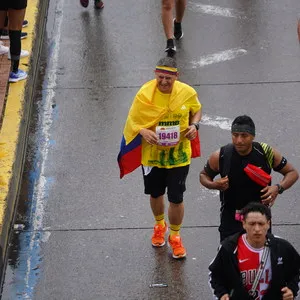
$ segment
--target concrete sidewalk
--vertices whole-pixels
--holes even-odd
[[[29,26],[23,30],[28,33],[28,38],[22,41],[22,49],[30,51],[30,56],[20,60],[20,69],[28,72],[28,76],[27,80],[9,84],[8,82],[10,63],[6,55],[0,55],[0,103],[1,119],[0,142],[0,252],[0,265],[1,269],[0,274],[2,283],[3,273],[3,265],[5,267],[7,247],[10,233],[13,227],[13,223],[18,196],[20,182],[22,178],[23,164],[27,142],[27,134],[32,102],[32,96],[34,89],[36,78],[36,71],[39,65],[40,50],[45,23],[45,18],[48,6],[48,1],[42,0],[30,0],[27,7],[25,19],[29,20]]]

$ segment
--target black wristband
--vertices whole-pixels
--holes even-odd
[[[198,129],[199,131],[199,123],[191,123],[191,125],[194,125],[197,131]]]

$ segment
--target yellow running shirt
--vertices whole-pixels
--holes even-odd
[[[160,145],[152,145],[148,143],[142,138],[142,165],[147,166],[155,166],[161,168],[171,168],[189,165],[191,157],[191,148],[190,141],[184,137],[189,126],[189,121],[190,113],[193,115],[200,110],[201,106],[196,93],[185,101],[180,107],[173,111],[168,111],[157,124],[150,128],[148,128],[156,133],[160,141]],[[170,94],[165,94],[161,92],[156,88],[153,98],[153,104],[160,107],[168,108],[169,104]]]

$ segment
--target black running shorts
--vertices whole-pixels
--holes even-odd
[[[0,0],[0,10],[6,10],[13,9],[18,10],[25,9],[27,6],[27,0]]]
[[[187,176],[189,171],[189,165],[186,166],[168,169],[162,168],[153,167],[150,173],[144,177],[145,194],[150,194],[154,198],[164,195],[167,187],[168,200],[173,203],[180,204],[183,200],[183,194],[186,189],[186,184],[185,186]]]

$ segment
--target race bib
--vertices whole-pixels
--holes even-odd
[[[157,126],[156,129],[156,133],[158,137],[159,141],[159,145],[164,146],[174,146],[177,144],[178,144],[180,137],[180,126],[178,125],[174,125],[176,126]]]

